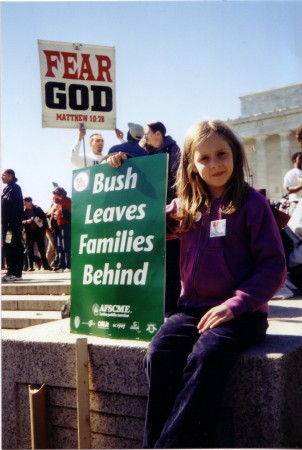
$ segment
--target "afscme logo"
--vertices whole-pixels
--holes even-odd
[[[100,306],[99,311],[101,313],[129,313],[131,312],[130,307],[130,305],[107,305],[105,304]]]

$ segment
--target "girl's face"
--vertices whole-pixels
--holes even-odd
[[[232,174],[234,169],[233,160],[233,156],[231,148],[227,141],[218,134],[214,134],[203,140],[196,148],[193,155],[194,165],[194,172],[199,174],[202,179],[207,185],[211,195],[212,199],[219,198],[223,193],[226,185]]]

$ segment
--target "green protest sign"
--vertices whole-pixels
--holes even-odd
[[[133,158],[124,162],[119,169],[114,169],[105,163],[73,171],[72,216],[72,260],[71,283],[71,332],[104,337],[150,341],[163,322],[164,309],[165,261],[165,217],[167,166],[168,157],[164,154]]]

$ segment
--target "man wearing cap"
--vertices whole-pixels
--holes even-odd
[[[139,144],[140,139],[141,140],[144,135],[144,130],[141,125],[130,122],[128,124],[129,130],[127,134],[127,141],[125,142],[111,147],[108,153],[108,155],[115,153],[121,152],[127,155],[127,158],[145,156],[148,154]]]

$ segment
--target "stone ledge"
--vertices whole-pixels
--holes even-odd
[[[62,294],[60,295],[2,295],[1,303],[2,311],[43,311],[52,311],[56,310],[60,311],[64,303],[70,302],[70,296]]]
[[[224,401],[224,410],[219,422],[220,431],[217,446],[235,448],[302,448],[302,363],[302,299],[272,301],[270,311],[270,325],[266,342],[242,354],[231,373]],[[77,448],[76,430],[75,345],[77,338],[84,336],[69,333],[69,318],[21,330],[2,332],[2,359],[3,381],[2,394],[3,398],[2,407],[3,424],[2,429],[3,448],[30,448],[30,436],[28,394],[28,384],[47,384],[49,433],[56,437],[51,441],[52,448]],[[90,362],[89,371],[92,447],[97,448],[140,448],[141,444],[147,391],[147,384],[141,361],[149,344],[145,342],[105,339],[86,335],[88,341]]]
[[[7,284],[2,286],[2,294],[5,295],[27,295],[25,294],[32,295],[70,295],[70,286],[64,283],[52,284],[38,284],[34,285],[29,283],[15,282],[16,283]]]
[[[9,311],[5,310],[2,313],[2,329],[20,329],[37,325],[61,319],[61,311],[37,311],[13,310]]]

